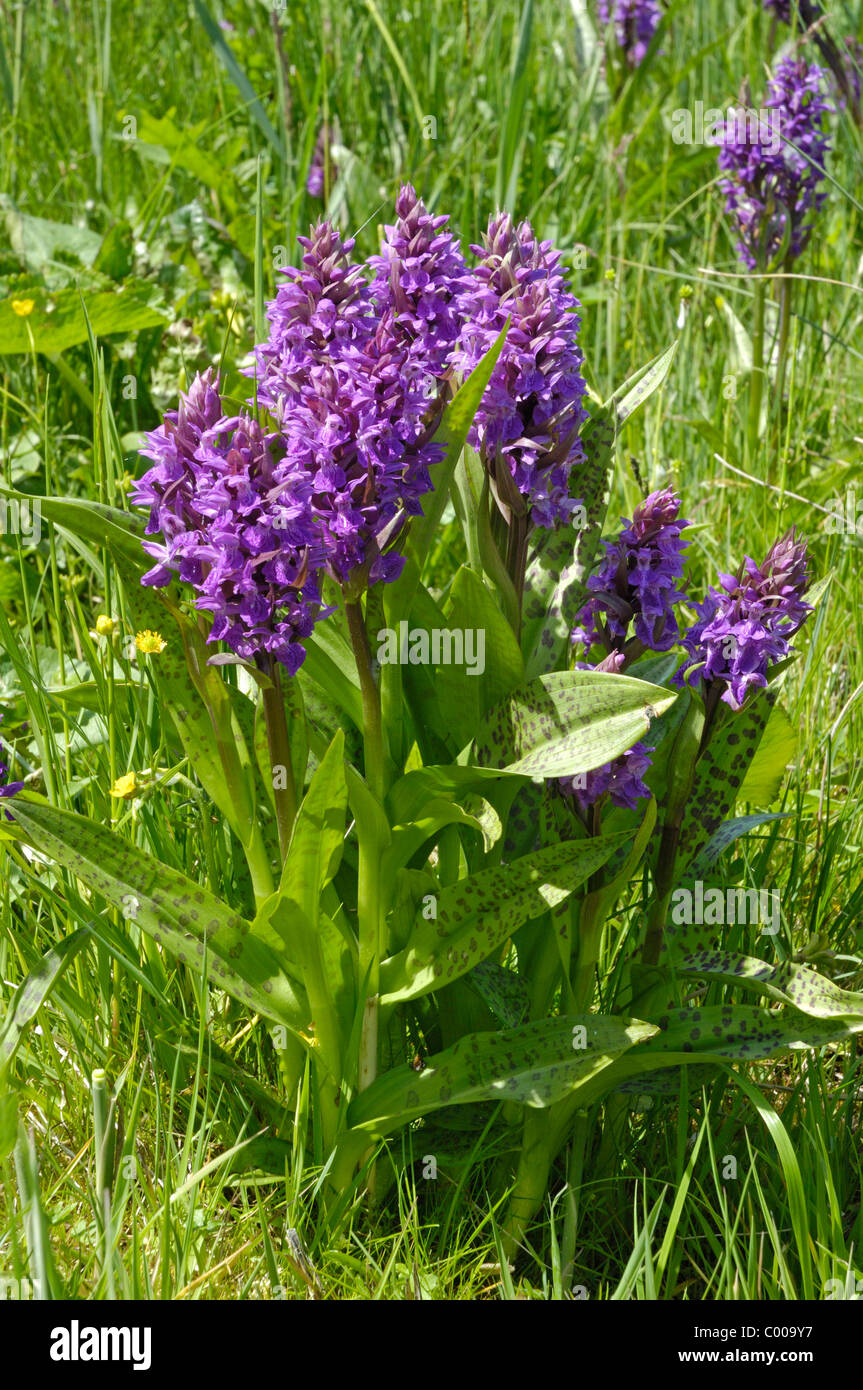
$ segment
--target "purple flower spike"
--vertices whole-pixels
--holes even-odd
[[[685,543],[679,535],[688,522],[679,516],[680,500],[669,488],[651,494],[635,510],[616,542],[604,542],[606,555],[599,572],[587,581],[592,596],[581,611],[572,639],[588,649],[595,644],[603,645],[609,652],[622,652],[633,624],[635,637],[650,651],[668,651],[680,638],[674,607],[685,595],[677,584],[683,573]]]
[[[392,311],[397,331],[411,347],[412,364],[419,373],[425,372],[430,381],[443,376],[461,329],[455,298],[464,285],[467,269],[457,237],[444,229],[449,219],[446,215],[431,216],[411,185],[403,185],[396,199],[397,223],[386,227],[381,255],[369,258],[375,276],[370,291],[380,313]]]
[[[576,340],[581,322],[575,311],[580,305],[568,288],[560,266],[561,257],[549,241],[539,242],[527,221],[515,227],[508,213],[492,218],[482,247],[471,248],[483,259],[465,284],[459,300],[464,328],[452,361],[456,370],[467,375],[490,349],[509,318],[511,326],[468,438],[480,452],[493,480],[499,504],[516,509],[524,497],[534,525],[550,529],[567,520],[581,504],[569,495],[570,474],[585,457],[577,432],[587,416],[581,402],[586,388],[582,375],[583,357]]]
[[[250,661],[267,652],[294,674],[306,656],[302,643],[322,613],[317,575],[325,556],[312,510],[312,481],[285,459],[285,439],[278,433],[266,434],[255,420],[243,415],[226,419],[212,369],[195,379],[176,412],[169,412],[162,427],[148,435],[148,448],[142,452],[155,463],[136,485],[130,500],[151,507],[147,534],[161,533],[160,541],[144,542],[144,548],[158,563],[143,577],[143,583],[162,588],[176,575],[197,590],[196,608],[214,614],[209,641],[224,641],[237,656]]]
[[[650,798],[651,792],[643,781],[643,775],[651,765],[649,754],[654,749],[639,741],[624,754],[598,769],[570,778],[559,778],[560,789],[566,794],[574,797],[579,809],[583,814],[603,796],[607,794],[612,804],[618,807],[635,810],[640,799]]]
[[[727,122],[718,161],[720,169],[728,176],[719,184],[726,197],[726,209],[735,219],[740,237],[737,252],[750,269],[769,267],[781,254],[793,260],[801,254],[810,239],[814,220],[828,193],[819,187],[830,141],[822,128],[822,116],[833,107],[823,94],[826,73],[816,65],[788,56],[778,66],[764,102],[767,117],[753,122],[739,112],[737,121]]]
[[[597,0],[597,16],[601,24],[608,25],[613,23],[616,41],[623,52],[629,68],[637,68],[645,57],[654,34],[662,16],[662,8],[657,0]]]
[[[374,295],[363,268],[348,261],[353,242],[342,242],[329,223],[320,223],[302,243],[306,249],[301,268],[288,270],[288,280],[269,307],[270,337],[256,349],[258,402],[270,409],[285,441],[285,458],[275,471],[275,487],[291,489],[298,478],[311,490],[311,507],[328,572],[341,584],[390,582],[399,576],[404,559],[391,551],[409,517],[422,514],[420,499],[432,486],[429,468],[443,457],[443,446],[431,443],[440,411],[429,388],[430,373],[441,370],[442,345],[433,319],[438,307],[446,308],[444,284],[453,249],[428,233],[437,230],[410,189],[399,197],[407,222],[392,233],[389,279],[376,282]],[[419,238],[417,263],[410,268],[411,297],[402,281],[400,253],[415,234]],[[414,336],[413,321],[427,325],[421,335]],[[433,286],[423,281],[423,270],[437,277]]]
[[[677,676],[677,681],[718,680],[727,683],[721,697],[734,711],[741,708],[750,689],[766,686],[769,667],[790,654],[790,640],[813,609],[802,599],[810,581],[805,540],[797,540],[793,529],[773,545],[761,567],[747,556],[740,576],[719,575],[720,590],[711,588],[704,603],[695,605],[699,618],[683,639],[690,657]]]

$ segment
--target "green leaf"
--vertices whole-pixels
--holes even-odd
[[[651,721],[673,705],[678,694],[626,676],[594,671],[574,671],[537,677],[495,708],[484,722],[477,737],[476,760],[479,765],[537,778],[570,776],[596,768],[625,752],[648,733]]]
[[[749,765],[738,794],[738,801],[761,805],[768,805],[775,800],[786,773],[788,765],[794,760],[797,749],[797,732],[787,714],[778,704],[771,711],[757,749]]]
[[[776,697],[775,691],[760,690],[755,699],[736,712],[728,712],[719,726],[714,729],[707,747],[697,761],[692,789],[683,813],[679,842],[678,877],[683,877],[687,866],[696,860],[740,799],[743,782],[761,739]]]
[[[709,978],[718,978],[754,989],[782,1002],[791,1004],[802,1013],[818,1018],[847,1017],[863,1018],[863,994],[844,990],[827,978],[810,969],[790,961],[771,964],[754,957],[726,951],[702,951],[685,954],[674,962],[674,973]]]
[[[564,900],[606,862],[615,849],[631,836],[627,830],[614,836],[598,837],[551,846],[502,866],[485,869],[442,890],[438,895],[436,919],[428,920],[418,915],[407,948],[381,963],[381,992],[383,1005],[421,996],[454,980],[491,955],[523,923],[540,916]]]
[[[26,1026],[30,1023],[44,1003],[67,966],[90,938],[88,929],[80,929],[70,934],[49,951],[43,958],[38,968],[23,981],[16,991],[6,1012],[0,1037],[0,1077],[4,1073],[16,1051]]]
[[[591,1014],[542,1020],[503,1031],[469,1034],[445,1051],[428,1058],[421,1073],[406,1065],[384,1074],[352,1102],[348,1116],[349,1126],[379,1137],[442,1106],[509,1099],[536,1108],[546,1108],[598,1076],[622,1053],[656,1033],[654,1025]]]
[[[471,970],[466,978],[468,983],[489,1007],[505,1028],[516,1028],[524,1021],[530,1006],[530,998],[526,980],[515,971],[504,967],[492,961],[482,961]]]
[[[122,287],[105,291],[80,291],[74,288],[51,291],[39,286],[31,287],[24,293],[0,301],[0,355],[39,353],[55,354],[89,341],[87,318],[96,338],[119,334],[127,336],[142,329],[168,325],[170,316],[150,283],[130,281]],[[17,299],[33,300],[34,306],[30,313],[22,317],[11,307]]]
[[[790,818],[790,813],[758,813],[750,815],[734,818],[724,822],[716,831],[702,850],[697,859],[690,864],[689,872],[694,879],[702,877],[710,871],[726,848],[751,830],[769,822]]]
[[[614,408],[609,405],[596,408],[581,433],[586,460],[579,466],[574,484],[584,508],[583,525],[542,532],[527,566],[523,610],[522,646],[529,676],[545,673],[555,668],[569,648],[571,634],[577,615],[587,596],[587,579],[597,551],[606,514],[609,477],[613,461],[616,432]]]
[[[463,748],[475,736],[481,720],[491,708],[524,681],[525,671],[521,653],[511,628],[483,582],[473,571],[462,565],[457,572],[443,606],[446,626],[451,631],[472,630],[483,635],[483,670],[477,659],[475,667],[447,665],[431,668],[439,710],[444,726],[452,730],[458,747]]]
[[[294,1028],[308,1024],[309,1014],[300,989],[286,975],[279,960],[244,919],[195,882],[124,840],[116,833],[77,814],[57,809],[28,792],[7,801],[8,811],[24,831],[30,843],[76,875],[166,948],[179,961],[200,969],[206,952],[208,974],[213,983],[266,1017]]]

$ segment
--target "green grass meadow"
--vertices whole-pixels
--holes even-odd
[[[289,0],[275,7],[250,0],[6,0],[0,7],[0,479],[22,494],[82,497],[126,508],[130,481],[145,468],[137,450],[196,372],[215,362],[238,400],[247,391],[238,367],[301,235],[325,212],[370,255],[405,180],[470,243],[503,206],[561,247],[582,309],[586,380],[598,399],[675,342],[669,376],[618,439],[609,528],[650,489],[673,485],[691,522],[690,567],[700,590],[794,525],[809,538],[813,572],[826,588],[785,680],[787,774],[771,810],[787,813],[736,842],[732,881],[778,889],[783,909],[775,959],[811,962],[845,989],[863,990],[863,725],[863,237],[862,133],[846,108],[830,115],[829,197],[787,295],[779,279],[767,289],[765,389],[754,447],[748,428],[756,280],[738,261],[712,146],[672,140],[674,110],[730,106],[748,83],[756,105],[775,53],[797,39],[752,0],[671,0],[651,54],[631,76],[603,56],[590,0]],[[461,1128],[416,1124],[388,1146],[377,1207],[350,1202],[335,1225],[320,1218],[321,1149],[303,1084],[287,1114],[278,1057],[263,1022],[153,945],[131,935],[122,914],[12,837],[0,824],[0,1011],[33,970],[57,968],[56,983],[27,1023],[0,1106],[0,1273],[71,1299],[792,1300],[863,1292],[863,1060],[858,1039],[761,1063],[634,1104],[618,1147],[599,1146],[589,1121],[578,1128],[518,1260],[502,1259],[499,1199],[486,1179],[505,1157],[491,1107],[461,1107]],[[242,858],[161,718],[147,662],[128,648],[131,628],[107,552],[59,525],[23,523],[0,528],[0,738],[16,748],[15,776],[56,803],[104,823],[230,902],[242,884]],[[305,192],[309,162],[322,124],[335,133],[323,200]],[[863,5],[829,0],[826,19],[835,34],[863,39]],[[599,973],[608,979],[638,915],[623,903]],[[435,545],[441,574],[461,552],[461,532],[447,521]],[[772,352],[786,310],[789,336],[783,402]],[[62,942],[82,928],[89,941],[62,970]],[[113,648],[95,633],[100,614],[119,623]],[[730,927],[730,949],[750,949],[750,928]],[[133,800],[110,793],[132,771],[139,787]]]

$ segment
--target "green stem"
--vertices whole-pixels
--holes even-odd
[[[358,822],[359,867],[358,900],[360,980],[365,982],[365,1002],[362,1021],[359,1060],[358,1088],[365,1090],[376,1078],[380,1003],[379,984],[382,925],[381,916],[380,855],[376,836],[365,832]],[[345,608],[362,693],[365,777],[370,790],[379,803],[383,803],[385,792],[385,761],[380,693],[374,676],[366,628],[360,603],[346,601]]]
[[[271,656],[266,658],[264,670],[271,683],[262,690],[263,707],[267,736],[271,770],[285,767],[285,787],[273,785],[276,815],[282,863],[286,860],[297,809],[296,790],[281,680],[277,662]]]
[[[750,382],[748,426],[747,436],[749,464],[752,468],[757,451],[759,428],[764,381],[764,329],[766,280],[759,278],[755,280],[754,295],[755,320],[752,338],[752,370]]]
[[[778,406],[777,427],[777,438],[781,430],[781,415],[782,411],[791,316],[791,304],[793,281],[789,278],[781,278],[780,283],[780,316],[777,355],[776,397]],[[785,267],[786,273],[790,267],[790,260],[786,260]]]

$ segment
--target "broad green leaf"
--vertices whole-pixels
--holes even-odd
[[[550,846],[504,866],[487,868],[440,891],[436,918],[430,921],[418,916],[406,949],[381,964],[381,992],[384,1005],[418,997],[455,979],[492,954],[523,923],[540,916],[564,900],[602,866],[618,846],[631,836],[626,831],[615,836],[599,837]]]
[[[474,639],[474,666],[441,665],[432,671],[439,709],[444,725],[452,729],[458,748],[464,747],[475,736],[481,720],[492,707],[525,680],[524,663],[511,627],[490,594],[484,582],[471,570],[462,565],[457,572],[443,605],[446,627],[453,632],[482,634],[482,663],[479,659],[478,636]]]
[[[515,971],[504,967],[492,961],[482,961],[471,970],[466,978],[468,983],[479,995],[506,1028],[518,1027],[525,1019],[529,1011],[530,999],[526,980]]]
[[[655,1025],[591,1015],[545,1019],[507,1030],[467,1035],[445,1051],[428,1058],[421,1073],[406,1065],[384,1074],[352,1102],[347,1119],[350,1127],[381,1136],[444,1105],[510,1100],[538,1108],[545,1108],[575,1091],[586,1082],[602,1074],[618,1056],[656,1033]]]
[[[199,969],[205,957],[211,981],[266,1017],[294,1028],[308,1026],[309,1013],[300,988],[286,975],[278,958],[243,919],[200,885],[124,840],[121,836],[74,813],[57,809],[32,794],[22,793],[6,802],[10,813],[34,846],[68,869],[166,948],[179,961]]]
[[[627,676],[591,671],[574,671],[537,677],[495,708],[484,722],[477,737],[476,758],[478,765],[537,778],[570,776],[599,767],[628,750],[648,733],[651,722],[674,704],[677,694]]]
[[[679,841],[678,874],[682,879],[688,865],[697,859],[739,800],[744,779],[753,758],[756,753],[776,697],[770,689],[761,691],[739,711],[727,713],[721,724],[714,730],[707,747],[697,761],[692,790],[683,814]]]
[[[674,970],[678,974],[721,979],[758,990],[783,1003],[789,1003],[802,1013],[818,1018],[845,1017],[863,1017],[863,994],[844,990],[827,978],[810,969],[791,961],[772,964],[750,956],[724,951],[686,953],[674,962]]]
[[[167,325],[170,320],[169,312],[157,298],[153,286],[145,282],[128,282],[124,286],[105,291],[81,291],[71,288],[51,291],[39,286],[28,288],[26,295],[13,296],[0,301],[0,355],[27,354],[34,350],[41,353],[56,354],[88,341],[88,320],[94,336],[98,338],[118,334],[129,335],[141,329]],[[30,313],[22,317],[12,307],[15,300],[24,297],[33,300],[34,306]]]
[[[507,781],[506,774],[496,769],[452,764],[441,766],[435,765],[414,769],[396,781],[387,795],[387,807],[393,824],[408,825],[422,817],[429,802],[439,798],[456,800],[463,799],[474,793],[490,796],[492,789]]]
[[[776,798],[789,766],[797,752],[797,732],[783,708],[776,704],[771,711],[757,749],[747,770],[738,794],[738,801],[768,806]]]
[[[811,1017],[789,1006],[774,1013],[748,1004],[674,1010],[655,1020],[660,1030],[633,1053],[621,1058],[593,1083],[586,1085],[579,1098],[584,1105],[591,1104],[609,1090],[668,1067],[703,1063],[751,1062],[793,1051],[846,1042],[863,1030],[863,1017],[837,1017],[826,1019]]]

